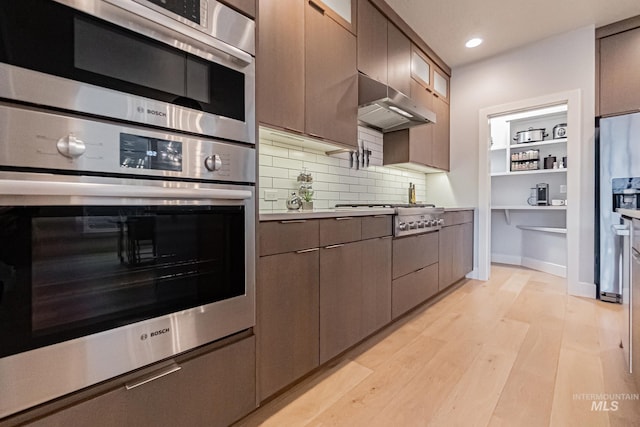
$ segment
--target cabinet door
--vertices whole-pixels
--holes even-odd
[[[357,106],[358,102],[357,89],[356,37],[327,16],[309,2],[305,8],[305,127],[307,134],[353,147],[357,147]]]
[[[319,362],[319,250],[299,253],[293,252],[259,258],[259,273],[257,277],[257,320],[256,331],[258,339],[258,385],[259,397],[261,401],[318,366]]]
[[[308,0],[311,5],[328,16],[347,30],[355,35],[357,31],[357,25],[356,12],[358,0]]]
[[[423,125],[415,126],[409,129],[409,153],[410,161],[419,163],[428,166],[434,165],[433,156],[434,130],[435,124],[425,124]],[[411,89],[411,98],[415,101],[429,110],[433,110],[433,103],[434,97],[420,84],[412,78],[410,83]]]
[[[433,102],[433,108],[437,118],[437,122],[433,126],[433,139],[432,162],[431,166],[448,171],[450,166],[450,132],[449,105],[440,97],[434,95]]]
[[[462,244],[462,264],[461,262],[462,270],[460,276],[460,278],[464,277],[473,270],[473,251],[474,231],[473,222],[461,224]]]
[[[387,19],[367,0],[360,0],[357,13],[358,17],[357,40],[357,65],[359,71],[376,80],[386,84],[387,82]]]
[[[304,60],[304,3],[299,0],[259,0],[259,12],[258,39],[256,58],[257,70],[257,115],[259,123],[270,125],[299,132],[304,132],[305,81]]]
[[[389,22],[387,30],[387,56],[388,78],[388,85],[407,96],[411,96],[411,90],[410,86],[411,78],[411,42],[396,26]]]
[[[461,261],[454,258],[456,250],[458,235],[458,225],[440,228],[439,251],[439,271],[438,290],[440,291],[451,285],[454,281],[454,266]]]
[[[448,103],[449,99],[449,77],[441,70],[437,67],[434,66],[433,73],[433,92]]]
[[[607,115],[640,110],[640,75],[638,71],[640,67],[640,28],[630,30],[600,39],[600,115]]]
[[[439,245],[439,231],[399,238],[393,240],[393,279],[397,278],[437,262],[439,257],[438,251]]]
[[[411,77],[413,78],[426,88],[431,88],[432,84],[431,80],[432,70],[432,66],[431,61],[427,58],[425,54],[414,45],[412,45],[411,62]]]
[[[362,241],[362,282],[363,298],[362,303],[363,323],[362,338],[366,337],[391,321],[391,263],[392,243],[391,236],[377,239]]]
[[[438,262],[422,269],[393,280],[392,285],[392,316],[394,319],[425,301],[438,292]]]
[[[321,249],[320,254],[320,363],[323,363],[340,353],[359,341],[362,336],[362,245],[360,241]]]

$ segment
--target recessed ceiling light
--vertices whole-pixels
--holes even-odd
[[[465,45],[468,48],[473,48],[478,46],[484,41],[480,38],[473,38],[469,40],[468,40]]]

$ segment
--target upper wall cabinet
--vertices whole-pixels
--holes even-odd
[[[598,115],[605,116],[638,111],[640,107],[640,58],[640,28],[637,27],[600,38],[597,42],[599,46],[599,109]],[[640,26],[640,19],[635,23]]]
[[[308,0],[310,4],[331,18],[346,29],[355,35],[357,28],[356,10],[357,8],[357,0]]]
[[[259,0],[259,11],[257,62],[257,115],[259,123],[311,136],[350,147],[357,146],[357,91],[356,38],[341,22],[346,20],[341,17],[334,19],[335,12],[320,1],[280,0]],[[355,8],[351,13],[355,16]]]
[[[416,46],[412,46],[411,59],[411,77],[417,81],[426,88],[432,88],[432,65],[430,60]]]
[[[387,84],[387,19],[367,0],[360,0],[358,7],[357,52],[357,65],[359,71],[380,82]]]
[[[449,101],[449,77],[441,70],[437,66],[433,66],[433,90],[435,95],[443,99],[448,103]]]
[[[257,115],[259,123],[271,125],[292,131],[304,133],[305,129],[304,111],[305,103],[305,63],[304,54],[305,44],[304,35],[305,2],[298,0],[259,0],[259,12],[257,59]]]
[[[358,93],[356,55],[356,37],[345,29],[315,4],[315,0],[310,0],[305,10],[305,132],[312,136],[322,138],[352,147],[357,147],[357,119]]]
[[[389,22],[387,28],[387,63],[388,85],[410,97],[411,73],[411,40],[399,30],[396,26]]]

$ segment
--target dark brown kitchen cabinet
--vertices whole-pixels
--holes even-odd
[[[367,0],[359,0],[357,13],[358,17],[357,40],[357,65],[359,71],[376,80],[383,83],[387,84],[387,18],[381,13]]]
[[[363,318],[362,301],[363,292],[362,269],[362,246],[360,242],[354,242],[345,244],[331,245],[320,250],[320,363],[323,363],[337,355],[359,341],[363,336],[362,322]]]
[[[392,239],[390,236],[361,242],[363,246],[362,259],[362,324],[361,339],[383,327],[391,321],[391,299],[392,265],[391,261]]]
[[[392,298],[392,318],[396,318],[416,306],[420,304],[438,292],[439,241],[441,237],[439,231],[393,239]]]
[[[226,4],[252,18],[255,18],[256,14],[256,0],[222,0],[222,2]]]
[[[467,274],[473,270],[473,211],[455,211],[445,213],[445,226],[441,228],[440,232],[439,249],[439,272],[438,289],[441,291],[461,279]]]
[[[393,280],[392,285],[392,318],[396,318],[430,298],[438,292],[438,263],[436,263]]]
[[[357,34],[357,14],[358,0],[308,0],[310,5],[332,19],[337,23],[350,32],[355,35]]]
[[[305,132],[311,136],[329,140],[351,147],[357,147],[357,115],[358,97],[356,53],[356,37],[314,5],[314,1],[309,1],[305,7]]]
[[[199,349],[175,358],[177,371],[130,389],[125,388],[124,381],[130,386],[144,378],[137,378],[133,374],[96,387],[107,390],[95,396],[86,398],[72,406],[63,406],[62,410],[46,415],[26,424],[32,426],[110,426],[228,426],[256,408],[255,393],[255,337],[251,335],[235,340],[224,346],[211,350]],[[169,366],[166,362],[157,365]]]
[[[305,32],[304,28],[305,2],[300,0],[260,0],[258,4],[259,10],[258,39],[256,60],[257,76],[257,122],[302,133],[305,131]]]
[[[442,99],[447,103],[449,103],[449,86],[450,80],[447,74],[435,65],[433,67],[433,93]]]
[[[263,400],[307,373],[319,365],[319,248],[269,256],[259,257],[257,285],[257,321],[256,332],[258,339],[258,385],[259,401]],[[261,226],[269,224],[264,222]]]
[[[448,171],[450,167],[450,112],[449,105],[440,96],[434,96],[433,101],[433,111],[436,113],[437,121],[432,128],[433,132],[432,149],[432,162],[429,166]]]
[[[450,112],[449,105],[443,98],[427,89],[420,83],[412,78],[410,84],[411,98],[436,114],[436,123],[421,125],[403,130],[385,133],[383,137],[383,164],[412,163],[448,171],[450,166],[450,121],[449,116]]]
[[[410,97],[411,90],[410,86],[411,82],[411,40],[399,30],[396,26],[389,22],[387,26],[387,82],[389,86]]]
[[[597,42],[599,46],[599,116],[605,116],[633,112],[640,110],[640,75],[638,71],[640,67],[640,28],[633,28],[601,38]],[[636,17],[636,25],[640,22]]]

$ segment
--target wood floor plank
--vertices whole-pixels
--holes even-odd
[[[604,389],[603,374],[600,360],[597,355],[569,348],[563,347],[560,352],[556,382],[554,392],[554,398],[552,406],[550,426],[555,427],[575,426],[596,427],[606,427],[610,425],[607,412],[603,410],[599,411],[592,409],[593,400],[578,398],[586,394],[602,393]]]
[[[240,422],[238,426],[303,426],[313,421],[315,417],[338,400],[361,382],[373,372],[371,370],[352,361],[346,360],[313,379],[310,383],[303,383],[299,385],[298,390],[293,390],[287,393],[290,398],[285,397],[272,405],[265,411],[257,411]]]
[[[352,390],[318,416],[314,421],[318,421],[327,426],[366,426],[375,425],[386,404],[405,388],[406,384],[423,371],[428,363],[443,347],[445,343],[426,336],[419,336],[402,350],[390,357],[384,369],[378,369]]]

